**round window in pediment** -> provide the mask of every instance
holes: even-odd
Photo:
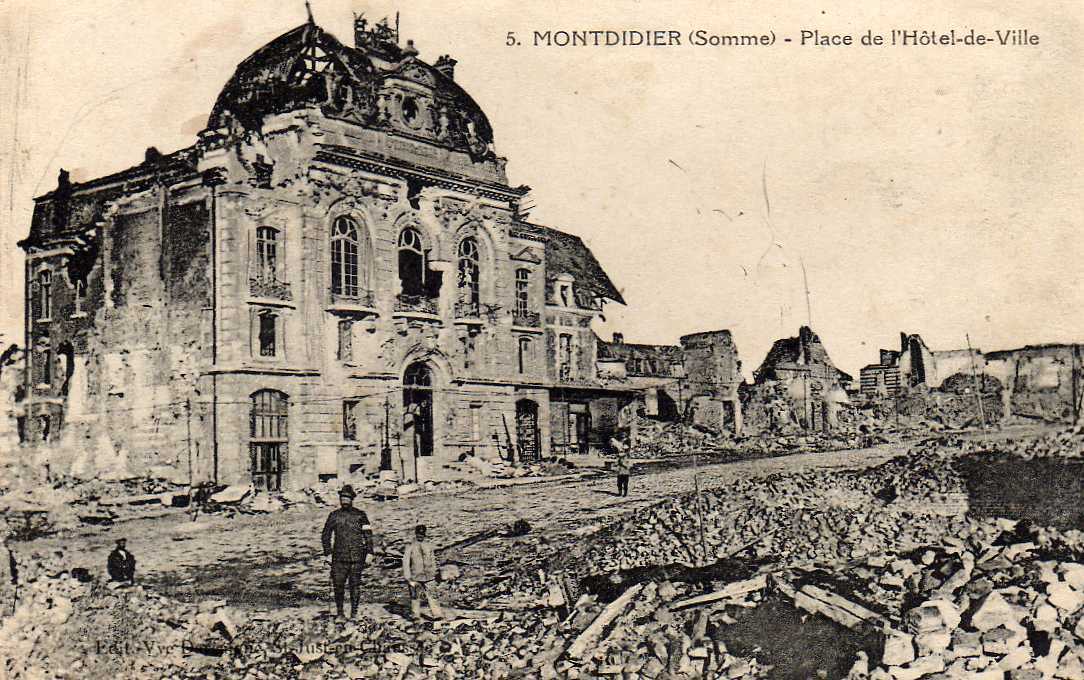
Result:
[[[401,114],[403,122],[410,127],[418,130],[422,124],[419,104],[416,98],[412,96],[403,96],[401,104]]]

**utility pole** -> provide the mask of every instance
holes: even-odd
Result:
[[[976,391],[976,397],[978,401],[978,408],[983,431],[986,433],[986,423],[982,398],[982,391],[978,384],[978,380],[974,360],[974,355],[968,334],[964,334],[967,342],[974,388]]]
[[[391,459],[390,432],[390,401],[386,394],[384,406],[385,413],[384,434],[381,452],[381,470],[392,470]]]
[[[698,464],[698,453],[694,448],[692,452],[694,488],[699,527],[699,535],[701,546],[702,562],[707,565],[707,547],[705,537],[703,507],[702,497],[699,485]],[[679,445],[683,451],[688,447],[685,435],[685,414],[687,410],[683,401],[683,392],[682,379],[678,377],[678,394],[681,411],[679,423]]]
[[[1078,384],[1080,359],[1079,354],[1079,345],[1073,343],[1071,358],[1071,391],[1073,422],[1074,427],[1080,421],[1080,392]]]
[[[193,483],[193,470],[192,447],[191,422],[191,398],[186,398],[185,406],[186,418],[187,442],[188,471],[189,473],[189,482],[190,504],[191,502],[191,491]]]

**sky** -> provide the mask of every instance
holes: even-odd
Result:
[[[725,327],[733,333],[747,374],[757,367],[772,343],[811,321],[838,366],[854,375],[884,347],[898,347],[898,332],[920,333],[934,350],[976,346],[990,351],[1035,343],[1084,341],[1084,232],[1080,229],[1084,165],[1083,3],[958,0],[951,9],[931,10],[927,3],[785,2],[391,2],[311,0],[317,23],[351,44],[353,11],[374,19],[400,12],[402,37],[412,38],[427,62],[447,53],[459,60],[455,78],[487,112],[512,183],[531,185],[532,220],[582,236],[622,292],[628,306],[608,305],[600,335],[621,331],[629,342],[676,344],[682,334]],[[0,338],[21,343],[23,258],[15,243],[28,233],[33,197],[53,189],[61,166],[83,181],[137,164],[149,145],[166,152],[191,145],[238,61],[305,20],[305,3],[209,0],[82,3],[8,0],[0,9]],[[704,30],[711,34],[775,32],[778,43],[759,47],[543,47],[531,45],[534,30],[638,30]],[[859,36],[897,28],[945,31],[1027,29],[1041,40],[1036,47],[818,47],[799,44],[802,29]],[[521,45],[506,46],[509,30]]]

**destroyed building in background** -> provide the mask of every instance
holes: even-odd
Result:
[[[983,403],[995,402],[983,415],[989,420],[1014,416],[1052,421],[1073,422],[1079,419],[1081,402],[1081,344],[1045,344],[983,353],[979,348],[942,351],[930,350],[919,335],[902,333],[900,351],[881,349],[879,363],[866,366],[861,371],[861,391],[868,398],[895,398],[905,395],[927,394],[939,405],[955,396],[966,396],[978,408],[974,395],[983,394]]]
[[[801,326],[798,336],[777,340],[754,375],[753,383],[743,387],[741,400],[745,411],[745,420],[754,432],[778,432],[798,429],[827,430],[838,426],[840,408],[849,401],[846,390],[854,379],[834,365],[820,339],[808,326]]]
[[[222,90],[196,145],[166,155],[149,148],[141,165],[90,181],[74,182],[62,171],[55,190],[37,199],[30,234],[20,245],[26,253],[25,391],[15,408],[26,457],[42,456],[56,471],[84,476],[157,473],[179,481],[251,482],[263,489],[293,488],[357,469],[393,469],[405,479],[424,479],[438,463],[469,453],[533,460],[559,450],[586,448],[592,427],[589,403],[605,390],[596,378],[596,341],[591,325],[607,301],[624,300],[580,238],[526,221],[519,207],[529,188],[510,186],[486,115],[455,80],[455,60],[444,55],[430,66],[384,22],[373,26],[358,18],[354,48],[345,45],[311,21],[268,43],[242,62]]]
[[[619,416],[622,431],[632,424],[631,415],[637,415],[669,422],[679,421],[721,432],[740,434],[742,426],[741,405],[738,398],[738,387],[743,381],[737,348],[728,329],[696,333],[680,337],[680,345],[657,345],[626,343],[622,333],[614,333],[611,343],[598,339],[598,373],[600,380],[615,390],[631,390],[623,400],[615,401],[613,405],[625,409]]]

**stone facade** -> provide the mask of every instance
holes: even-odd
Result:
[[[484,113],[454,81],[454,60],[444,56],[430,67],[384,25],[369,26],[359,18],[355,48],[346,47],[311,22],[282,36],[243,61],[215,104],[208,126],[194,146],[166,156],[150,149],[143,165],[90,182],[74,185],[62,174],[56,190],[38,199],[30,236],[21,243],[27,253],[27,397],[19,404],[30,423],[27,448],[59,469],[86,474],[144,474],[157,469],[180,481],[253,482],[268,489],[296,487],[359,469],[390,469],[411,480],[439,474],[439,464],[467,454],[535,459],[567,443],[574,413],[590,400],[580,394],[598,388],[593,322],[607,300],[623,300],[580,238],[523,220],[518,207],[528,188],[509,186]]]

